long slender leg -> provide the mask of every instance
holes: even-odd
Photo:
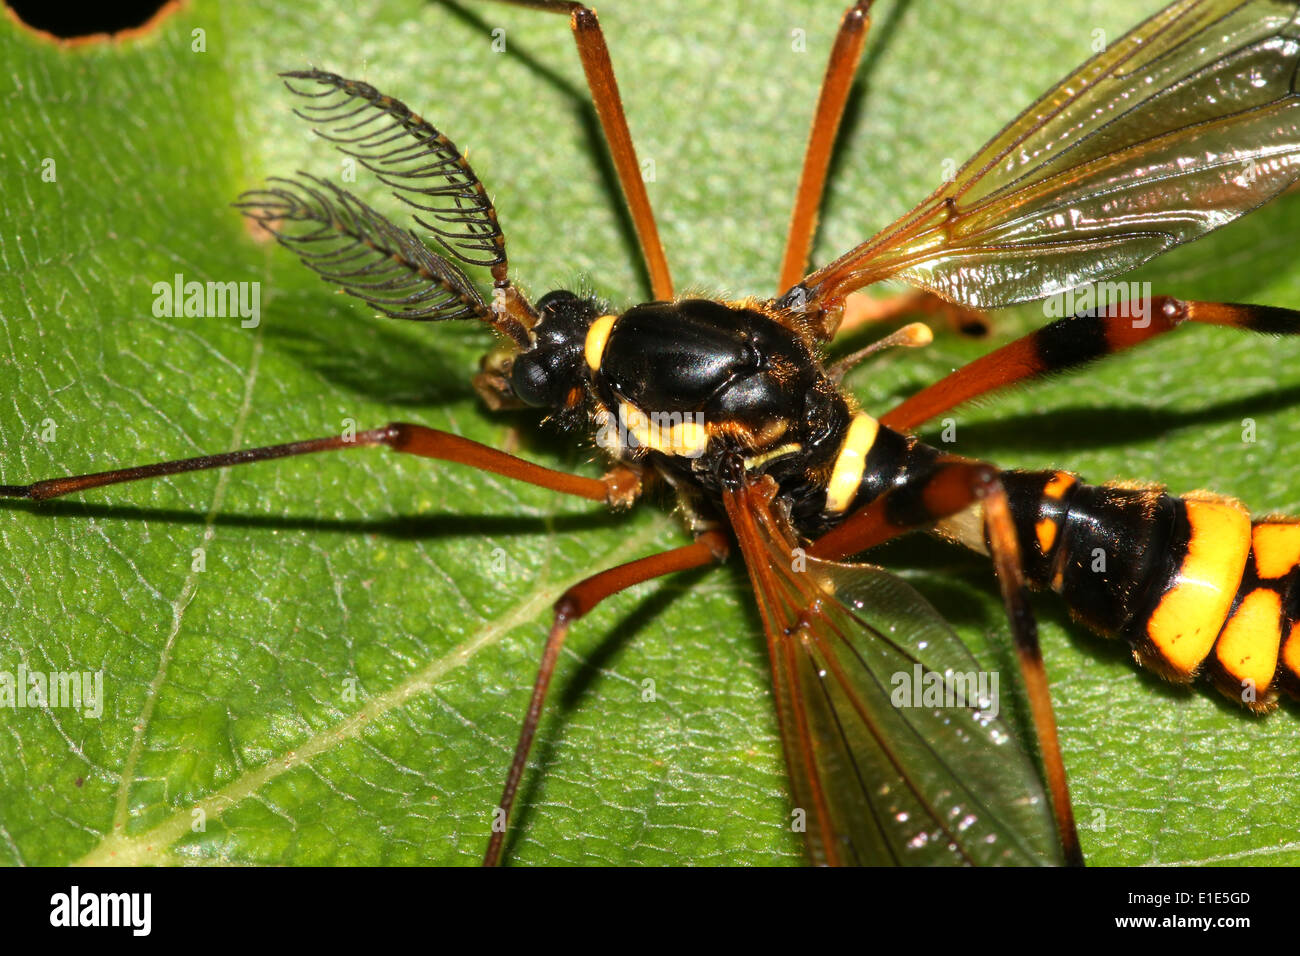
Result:
[[[661,300],[671,300],[673,296],[672,280],[624,112],[609,52],[595,12],[581,3],[558,0],[493,0],[543,11],[568,15],[588,84],[637,233],[647,265],[654,297]]]
[[[1083,861],[1050,694],[1050,688],[1039,644],[1036,622],[1027,598],[1016,533],[1005,490],[999,480],[985,490],[983,498],[986,524],[995,569],[1008,618],[1040,750],[1061,846],[1067,863],[1073,866],[1083,866]]]
[[[484,861],[485,867],[499,864],[509,818],[540,718],[547,691],[557,663],[559,654],[572,622],[585,615],[604,599],[645,581],[724,560],[729,552],[729,542],[723,531],[705,531],[692,544],[632,561],[589,577],[566,591],[556,603],[554,620],[546,641],[541,662],[521,731],[500,800],[493,819],[492,833]]]
[[[869,29],[871,0],[858,0],[844,12],[830,53],[809,135],[778,280],[778,294],[789,289],[804,276],[815,234],[830,161],[855,73],[858,67]],[[879,300],[860,295],[848,298],[837,335],[849,334],[865,325],[915,313],[941,315],[956,331],[976,335],[987,334],[988,321],[983,313],[954,305],[928,293],[918,292]]]
[[[600,480],[569,474],[540,466],[462,437],[415,424],[393,423],[380,428],[359,432],[352,436],[332,436],[97,473],[40,481],[26,485],[0,485],[0,496],[44,500],[107,485],[327,451],[338,451],[356,447],[385,446],[398,452],[459,463],[571,495],[621,506],[629,505],[640,494],[640,478],[626,469],[616,468]]]
[[[1300,312],[1283,308],[1180,300],[1168,296],[1142,300],[1143,309],[1124,303],[1056,321],[978,359],[905,400],[881,418],[880,423],[899,430],[911,430],[954,407],[1010,385],[1068,369],[1139,344],[1171,331],[1187,321],[1229,326],[1270,334],[1300,334]]]
[[[1016,534],[1005,492],[995,467],[980,462],[957,458],[942,460],[925,479],[893,489],[847,518],[843,524],[809,545],[808,555],[833,561],[863,551],[908,530],[928,526],[982,501],[991,552],[1029,701],[1062,849],[1068,864],[1081,865],[1082,861],[1045,669],[1039,648],[1036,623],[1026,597]]]
[[[831,154],[870,24],[868,15],[872,0],[858,0],[843,15],[828,61],[810,133],[790,224],[779,277],[778,294],[790,288],[804,276],[815,230]]]

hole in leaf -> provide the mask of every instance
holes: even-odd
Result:
[[[169,4],[164,0],[119,0],[113,3],[51,3],[46,0],[4,0],[10,11],[23,25],[61,39],[79,39],[137,29],[145,25]]]

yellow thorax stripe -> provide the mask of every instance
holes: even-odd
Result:
[[[621,402],[619,408],[620,422],[630,435],[634,437],[640,446],[669,455],[688,457],[700,457],[706,451],[709,441],[709,434],[704,424],[692,415],[670,414],[659,416],[651,416],[630,403]]]
[[[585,337],[584,352],[586,363],[592,371],[599,370],[609,335],[618,316],[608,314],[599,317],[593,321]]]
[[[769,451],[753,456],[745,458],[743,463],[747,471],[752,471],[777,458],[796,453],[802,450],[801,443],[791,442],[777,447]]]

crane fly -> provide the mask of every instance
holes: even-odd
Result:
[[[564,433],[595,444],[610,466],[601,479],[557,471],[446,431],[400,421],[351,433],[0,488],[0,495],[41,501],[119,483],[367,446],[458,464],[625,511],[652,489],[673,497],[693,541],[594,574],[560,594],[502,796],[489,818],[485,863],[499,863],[549,685],[570,627],[606,599],[640,583],[729,560],[747,569],[766,642],[795,818],[814,864],[1075,864],[1083,862],[1028,590],[1055,591],[1075,618],[1096,632],[1128,641],[1137,662],[1177,684],[1203,677],[1248,710],[1265,714],[1300,684],[1300,518],[1252,516],[1239,501],[1202,490],[1175,497],[1154,484],[1090,484],[1068,470],[1010,471],[924,443],[914,432],[973,399],[1103,358],[1195,322],[1281,336],[1300,332],[1300,313],[1282,307],[1188,300],[1168,292],[1080,309],[959,369],[875,417],[841,385],[846,372],[884,349],[929,345],[929,327],[913,322],[832,363],[827,349],[872,323],[922,308],[977,323],[981,313],[1102,283],[1269,202],[1300,177],[1300,3],[1292,0],[1179,0],[1111,43],[1042,96],[908,213],[840,257],[810,270],[808,260],[833,146],[870,24],[868,0],[852,4],[842,17],[816,107],[775,294],[729,299],[679,295],[657,229],[599,21],[587,6],[555,0],[510,0],[523,7],[567,15],[648,272],[653,299],[626,309],[562,288],[533,299],[514,281],[498,209],[452,136],[371,85],[316,68],[283,73],[300,117],[408,206],[419,232],[396,224],[338,182],[304,173],[276,176],[238,198],[238,209],[323,279],[391,317],[411,321],[479,321],[497,333],[473,386],[492,409],[535,408]],[[912,531],[933,532],[988,557],[996,575],[1036,746],[1028,746],[952,627],[916,590],[863,554]],[[910,283],[919,293],[869,312],[853,294],[887,279]],[[488,295],[470,277],[474,268],[490,273]]]

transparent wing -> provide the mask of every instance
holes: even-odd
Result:
[[[422,226],[432,232],[451,254],[470,265],[497,266],[506,263],[505,241],[496,212],[482,184],[455,143],[401,102],[385,95],[368,84],[316,69],[282,73],[289,91],[314,102],[293,112],[316,125],[313,130],[345,154],[353,157],[393,189],[397,197],[419,211],[413,218]],[[316,93],[294,86],[289,79],[313,82],[318,88]]]
[[[1235,219],[1276,195],[1300,176],[1300,4],[1295,0],[1179,0],[1114,43],[1056,86],[981,149],[955,176],[915,209],[870,240],[803,280],[809,302],[830,311],[852,290],[895,276],[967,307],[994,308],[1030,300],[1120,274],[1146,260]]]
[[[754,586],[767,635],[777,707],[796,809],[803,811],[809,854],[815,863],[862,865],[1031,865],[1063,862],[1050,809],[1035,763],[1017,741],[999,707],[1013,696],[988,673],[980,685],[978,664],[933,607],[903,581],[878,567],[829,563],[794,556],[769,507],[769,495],[751,486],[727,495],[727,509]]]
[[[432,252],[415,234],[399,228],[351,194],[330,183],[300,172],[296,179],[270,178],[265,189],[244,192],[235,205],[248,217],[256,221],[317,274],[392,317],[427,321],[469,318],[489,319],[489,309],[464,273],[452,263]]]

